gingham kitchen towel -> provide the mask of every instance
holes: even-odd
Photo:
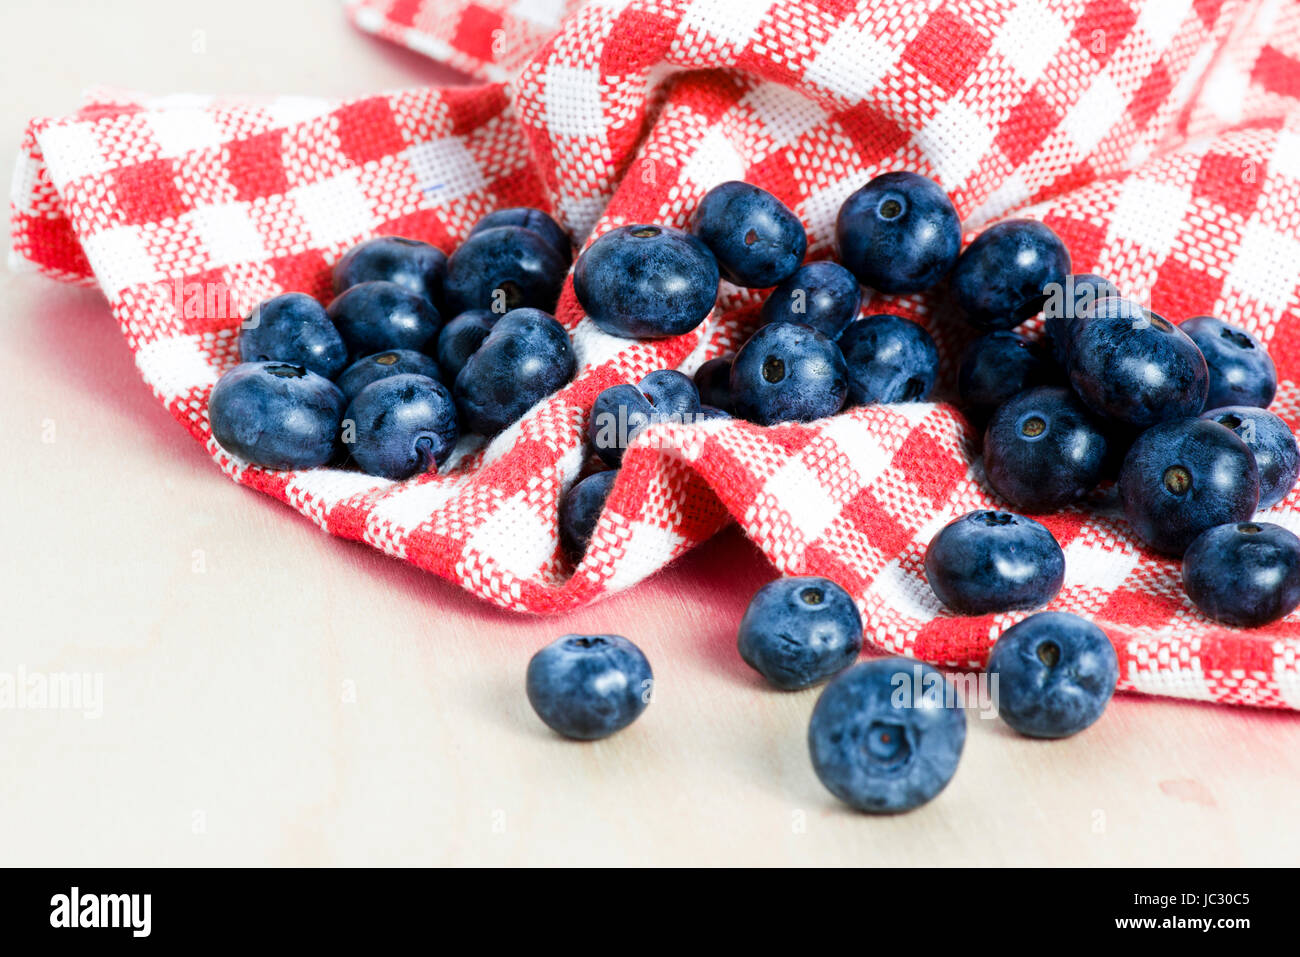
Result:
[[[581,359],[577,380],[488,445],[466,439],[447,473],[395,483],[344,470],[266,472],[233,459],[212,441],[205,411],[211,385],[236,360],[235,326],[257,300],[291,288],[326,296],[329,267],[350,244],[377,233],[426,238],[449,251],[483,213],[507,205],[549,207],[580,243],[629,220],[683,224],[709,186],[741,177],[775,192],[804,219],[813,258],[829,255],[835,210],[849,193],[881,171],[910,168],[936,177],[951,193],[971,233],[1004,216],[1044,219],[1068,242],[1076,271],[1099,271],[1173,320],[1207,312],[1244,325],[1268,343],[1283,378],[1275,408],[1293,424],[1300,415],[1300,13],[1296,0],[978,0],[962,4],[879,0],[366,0],[350,8],[357,25],[475,74],[483,86],[396,92],[348,102],[94,95],[76,115],[31,123],[13,192],[14,259],[62,279],[101,286],[147,383],[233,479],[283,500],[333,534],[363,541],[447,578],[502,607],[540,613],[571,608],[638,582],[734,518],[783,573],[829,575],[855,594],[876,647],[959,668],[982,665],[993,638],[1021,614],[955,618],[937,604],[922,576],[925,543],[953,515],[998,503],[983,487],[968,425],[948,403],[858,408],[817,424],[761,428],[738,422],[652,427],[633,446],[582,564],[568,569],[557,551],[556,500],[584,467],[583,418],[600,389],[662,367],[686,369],[738,346],[753,323],[757,294],[725,287],[716,313],[702,329],[675,340],[638,343],[607,337],[586,320],[567,286],[558,309]],[[1137,547],[1104,494],[1094,504],[1044,519],[1067,553],[1066,585],[1051,607],[1081,612],[1103,625],[1120,650],[1121,688],[1222,702],[1300,708],[1300,617],[1252,632],[1223,629],[1199,615],[1182,593],[1178,565]],[[968,333],[937,294],[869,304],[918,318],[936,335],[948,375]],[[1300,532],[1300,492],[1265,517]]]

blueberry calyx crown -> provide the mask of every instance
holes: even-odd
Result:
[[[1246,334],[1231,328],[1223,327],[1220,331],[1220,337],[1228,340],[1233,344],[1242,349],[1255,349],[1255,342]]]
[[[1260,534],[1263,530],[1260,525],[1253,523],[1241,523],[1236,526],[1238,532],[1249,535]]]
[[[645,225],[636,227],[629,232],[630,235],[637,238],[652,238],[660,234],[661,230],[657,226],[649,225]]]
[[[277,363],[266,366],[265,371],[271,375],[280,378],[300,378],[306,376],[306,369],[301,366],[285,363]]]
[[[765,359],[762,368],[762,376],[767,382],[775,384],[781,382],[785,377],[786,373],[784,361],[776,356],[770,356]]]
[[[1047,429],[1047,422],[1040,416],[1036,415],[1032,415],[1022,422],[1020,431],[1025,437],[1036,438],[1044,434]]]
[[[809,587],[804,589],[800,593],[800,598],[806,605],[821,605],[824,601],[824,593],[820,588],[814,587]]]
[[[1166,469],[1162,477],[1163,485],[1169,492],[1181,496],[1190,490],[1192,485],[1192,476],[1186,468],[1180,465],[1175,465]]]
[[[573,647],[586,649],[603,646],[606,642],[605,639],[599,636],[576,636],[569,639],[567,643]]]
[[[1007,526],[1015,524],[1015,516],[1009,513],[993,511],[982,511],[975,514],[975,520],[989,527]]]
[[[1242,419],[1237,415],[1233,413],[1226,413],[1215,419],[1218,423],[1234,431],[1243,425]]]
[[[1053,668],[1059,663],[1061,655],[1061,649],[1055,642],[1049,641],[1043,641],[1037,646],[1036,653],[1037,657],[1043,664],[1049,668]]]
[[[887,769],[895,771],[903,767],[911,760],[912,752],[906,730],[902,725],[883,721],[873,721],[867,730],[867,739],[863,747],[868,756],[874,761],[885,765]]]
[[[512,280],[505,280],[495,290],[500,293],[504,301],[504,311],[508,312],[525,305],[525,298],[518,284]]]
[[[904,205],[899,199],[892,197],[888,197],[883,199],[877,208],[877,211],[882,218],[886,220],[892,220],[897,218],[904,212]]]
[[[392,352],[388,352],[380,355],[375,358],[376,365],[389,366],[398,362],[399,358],[397,354]]]

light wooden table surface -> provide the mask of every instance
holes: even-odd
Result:
[[[748,596],[773,573],[748,542],[731,530],[639,588],[574,615],[542,621],[497,611],[446,584],[359,545],[332,540],[286,508],[229,482],[145,390],[100,294],[22,275],[0,278],[0,434],[5,441],[0,601],[0,674],[82,672],[102,675],[102,714],[26,709],[0,710],[0,864],[1049,864],[1294,864],[1299,858],[1300,721],[1293,715],[1128,697],[1116,701],[1098,727],[1065,743],[1029,742],[973,714],[965,757],[952,786],[927,808],[903,817],[873,820],[842,809],[817,783],[803,741],[815,693],[767,692],[735,655],[733,630]],[[422,60],[351,31],[331,3],[160,2],[105,5],[25,1],[0,10],[3,156],[11,157],[27,116],[69,111],[80,88],[101,83],[160,91],[348,94],[435,81],[441,74]],[[620,631],[640,643],[657,671],[657,701],[631,729],[605,742],[581,746],[554,737],[532,715],[523,693],[524,664],[536,648],[569,631]],[[34,38],[57,29],[57,44]]]

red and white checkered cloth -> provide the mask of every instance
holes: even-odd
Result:
[[[765,428],[727,421],[650,428],[630,452],[582,565],[570,571],[557,553],[556,500],[584,465],[583,418],[599,390],[661,367],[693,368],[743,342],[759,296],[725,286],[716,315],[700,330],[675,340],[639,343],[606,337],[584,318],[568,286],[558,308],[582,362],[576,381],[487,446],[466,439],[447,473],[395,483],[351,471],[267,472],[234,460],[212,441],[205,412],[210,386],[235,361],[237,321],[258,300],[291,288],[327,296],[329,264],[358,239],[388,233],[425,238],[448,250],[490,209],[527,203],[550,208],[580,242],[629,220],[683,224],[707,188],[740,177],[773,191],[804,219],[813,258],[829,255],[835,211],[849,193],[881,171],[912,168],[938,178],[973,231],[1007,215],[1042,218],[1068,241],[1076,271],[1099,271],[1174,320],[1207,312],[1244,325],[1268,343],[1283,379],[1275,409],[1300,422],[1300,9],[1295,0],[859,0],[363,0],[351,9],[359,26],[455,65],[485,81],[475,88],[409,90],[352,101],[95,96],[74,116],[31,123],[13,196],[15,259],[59,278],[102,286],[149,386],[233,479],[283,500],[333,534],[360,540],[452,580],[500,606],[537,613],[571,608],[638,582],[734,518],[784,573],[829,575],[856,595],[876,646],[958,668],[982,665],[993,638],[1018,615],[955,618],[941,608],[923,580],[922,555],[932,534],[956,513],[998,504],[983,488],[967,425],[947,403],[857,408],[818,424]],[[1138,548],[1106,502],[1045,519],[1067,553],[1066,587],[1051,605],[1095,618],[1118,645],[1123,689],[1224,702],[1300,708],[1300,615],[1258,631],[1229,631],[1201,617],[1182,593],[1178,565]],[[935,297],[870,303],[919,318],[935,334],[948,372],[969,333]],[[1300,532],[1300,491],[1264,516]]]

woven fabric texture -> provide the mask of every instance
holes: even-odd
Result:
[[[492,442],[466,438],[445,472],[395,483],[344,470],[267,472],[232,458],[211,439],[205,404],[218,375],[235,362],[238,321],[259,300],[288,289],[328,296],[329,267],[347,247],[373,234],[403,234],[452,249],[483,213],[522,203],[549,208],[580,244],[630,220],[683,224],[708,187],[742,177],[774,192],[804,219],[813,259],[830,255],[834,216],[845,196],[883,170],[911,169],[936,177],[952,195],[971,235],[1003,217],[1041,218],[1067,240],[1076,270],[1103,273],[1174,321],[1208,312],[1245,326],[1268,343],[1283,380],[1274,409],[1294,425],[1300,418],[1300,9],[1295,0],[976,0],[962,5],[894,0],[363,0],[349,9],[359,27],[451,63],[484,81],[473,88],[405,90],[344,103],[304,98],[236,99],[93,94],[75,115],[32,121],[24,141],[12,204],[15,264],[103,289],[148,385],[232,479],[284,501],[332,534],[368,542],[506,608],[542,613],[572,608],[636,583],[734,519],[783,573],[829,575],[855,594],[875,647],[965,669],[983,664],[994,637],[1024,613],[961,618],[942,610],[923,579],[922,556],[932,534],[957,513],[999,504],[984,487],[969,425],[947,402],[852,409],[820,423],[762,428],[739,422],[652,426],[635,441],[581,565],[568,568],[557,549],[557,499],[585,466],[584,416],[601,389],[663,367],[693,368],[742,344],[761,297],[724,285],[716,312],[700,330],[673,340],[635,343],[606,336],[585,319],[567,283],[558,308],[581,361],[577,379]],[[1067,583],[1051,607],[1084,613],[1105,628],[1119,649],[1122,689],[1229,703],[1300,708],[1300,616],[1254,632],[1225,629],[1203,618],[1183,595],[1178,564],[1146,552],[1130,538],[1109,494],[1044,520],[1066,550]],[[868,303],[924,322],[939,343],[946,378],[969,335],[938,293]],[[1300,491],[1263,516],[1300,532]]]

